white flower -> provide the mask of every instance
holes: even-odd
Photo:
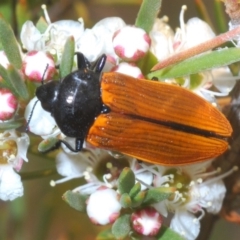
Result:
[[[6,55],[4,51],[0,51],[0,65],[2,65],[6,70],[9,65],[10,64]]]
[[[121,63],[111,69],[111,71],[116,72],[117,72],[129,75],[130,76],[137,78],[144,78],[144,76],[141,71],[140,68],[139,68],[133,63],[121,62]]]
[[[38,101],[37,97],[34,97],[28,104],[25,110],[25,114],[24,116],[28,124],[29,131],[30,131],[35,134],[38,135],[42,136],[42,138],[47,138],[51,136],[55,136],[59,134],[61,132],[60,131],[56,125],[56,123],[54,119],[49,112],[45,111],[42,107],[40,101]]]
[[[120,18],[116,17],[110,17],[102,20],[95,24],[92,29],[86,29],[80,39],[76,43],[76,51],[82,52],[90,62],[95,61],[101,54],[105,54],[110,56],[116,59],[117,57],[114,51],[112,42],[112,38],[115,32],[121,28],[125,25],[124,21]]]
[[[30,80],[38,82],[44,81],[52,79],[53,76],[56,71],[54,61],[51,55],[42,51],[31,51],[26,54],[24,59],[23,60],[22,70],[25,76]]]
[[[155,187],[175,187],[176,189],[173,199],[168,199],[153,205],[156,210],[160,212],[163,216],[167,217],[169,211],[175,213],[175,214],[171,222],[171,228],[181,234],[187,239],[194,239],[198,236],[200,225],[199,221],[203,218],[205,214],[204,209],[210,213],[217,214],[221,209],[222,204],[226,191],[225,185],[221,179],[227,176],[237,169],[235,167],[228,172],[216,176],[214,176],[220,172],[220,169],[210,171],[211,165],[211,161],[185,166],[174,169],[174,168],[159,166],[149,166],[147,169],[155,175],[154,184]],[[200,213],[197,219],[194,213]]]
[[[143,29],[135,27],[136,26],[125,26],[117,31],[114,35],[113,38],[113,46],[116,53],[119,57],[125,60],[130,61],[137,61],[145,56],[145,55],[149,49],[151,43],[151,39]]]
[[[200,222],[195,216],[188,212],[180,210],[177,210],[171,221],[170,228],[178,233],[182,236],[187,240],[192,240],[196,239],[199,234],[200,230]]]
[[[101,188],[96,191],[90,195],[89,199],[87,201],[87,213],[90,219],[94,224],[105,225],[111,223],[113,223],[118,217],[120,215],[121,205],[119,201],[117,192],[115,190],[107,188]]]
[[[22,168],[23,161],[28,161],[27,156],[27,151],[29,143],[29,138],[27,134],[23,133],[19,136],[15,130],[11,130],[0,133],[0,199],[4,200],[4,201],[8,200],[12,200],[23,195],[23,188],[20,176],[12,169],[18,171]]]
[[[14,115],[17,110],[18,106],[18,102],[17,99],[10,90],[4,88],[0,88],[0,102],[1,106],[0,113],[0,121],[5,121],[11,119]]]
[[[145,208],[138,210],[132,213],[131,218],[133,229],[138,233],[147,236],[153,236],[157,235],[162,225],[163,219],[159,212],[158,212],[152,207],[145,207]]]
[[[23,195],[23,185],[21,181],[21,177],[14,171],[11,165],[4,165],[0,164],[0,199],[4,201],[10,200],[11,201]]]

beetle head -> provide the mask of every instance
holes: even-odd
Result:
[[[41,103],[43,109],[51,113],[53,108],[53,104],[56,100],[58,94],[59,84],[61,84],[57,81],[53,81],[49,82],[40,86],[36,89],[36,95],[39,100]]]

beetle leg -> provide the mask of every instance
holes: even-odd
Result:
[[[52,151],[50,150],[58,149],[61,145],[62,142],[70,151],[75,152],[79,152],[83,149],[82,148],[84,141],[84,139],[80,138],[76,138],[75,145],[75,150],[68,142],[61,140],[59,140],[52,148],[47,150],[47,152]]]

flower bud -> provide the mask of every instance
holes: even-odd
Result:
[[[147,34],[143,29],[132,26],[126,26],[115,32],[115,33],[113,37],[113,46],[116,54],[121,58],[128,61],[137,61],[145,56],[149,49],[151,41],[149,36]]]
[[[24,74],[29,80],[37,82],[41,82],[42,80],[46,81],[52,79],[52,78],[56,71],[54,61],[51,55],[41,51],[30,51],[25,57],[23,63],[23,67],[22,69]]]
[[[121,204],[119,203],[118,196],[117,192],[115,190],[107,188],[101,188],[91,194],[88,200],[87,205],[87,213],[89,217],[94,224],[105,225],[111,223],[113,223],[118,217],[120,213],[121,208]]]
[[[122,73],[136,78],[144,78],[144,76],[141,71],[140,68],[139,68],[133,63],[129,63],[123,62],[118,65],[112,68],[111,71],[116,72]]]
[[[11,119],[14,115],[16,111],[18,106],[18,102],[16,97],[14,96],[10,90],[4,88],[0,88],[0,101],[1,105],[0,116],[0,121],[5,121]]]
[[[156,236],[159,231],[162,225],[163,220],[162,217],[159,212],[156,211],[155,208],[151,207],[146,207],[146,208],[139,210],[138,210],[131,215],[131,220],[133,225],[133,229],[138,233],[147,236]]]

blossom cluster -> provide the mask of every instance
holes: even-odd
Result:
[[[58,173],[64,178],[51,182],[51,186],[76,178],[84,178],[87,183],[73,190],[72,193],[84,197],[84,206],[90,219],[94,224],[103,225],[120,222],[123,210],[128,209],[131,214],[128,219],[133,230],[140,235],[153,236],[158,234],[166,218],[171,214],[170,228],[178,233],[186,239],[194,239],[198,236],[200,229],[200,221],[206,212],[216,214],[220,211],[226,191],[222,178],[237,169],[233,168],[230,172],[219,175],[220,169],[214,170],[211,165],[212,160],[199,164],[177,167],[168,167],[143,163],[134,158],[118,153],[95,148],[84,142],[84,151],[77,153],[72,152],[63,144],[56,158],[56,165]],[[82,52],[89,62],[94,62],[104,53],[107,57],[104,71],[110,71],[119,72],[137,78],[145,78],[146,74],[138,63],[149,53],[158,62],[187,49],[214,38],[215,34],[208,24],[196,17],[184,22],[184,14],[186,7],[182,8],[180,15],[180,27],[174,32],[168,24],[166,17],[156,19],[149,33],[138,27],[128,25],[119,17],[105,18],[94,25],[91,29],[85,28],[83,19],[51,22],[45,6],[43,6],[45,18],[40,20],[37,25],[30,21],[25,22],[21,30],[19,47],[22,64],[19,71],[32,96],[31,90],[50,80],[59,78],[61,69],[57,69],[62,60],[66,43],[72,44],[74,52]],[[7,122],[7,129],[0,132],[0,200],[12,200],[23,195],[23,188],[20,177],[16,171],[20,170],[23,162],[28,160],[26,155],[29,144],[29,138],[27,133],[20,133],[17,127],[10,127],[12,119],[20,119],[24,116],[29,131],[43,139],[40,148],[44,148],[53,139],[67,141],[71,146],[75,140],[66,136],[60,130],[51,114],[43,109],[40,101],[36,97],[24,99],[17,98],[15,92],[6,85],[0,85],[0,123],[2,127]],[[201,72],[192,76],[185,76],[180,79],[175,78],[167,79],[167,83],[178,84],[194,92],[213,104],[217,106],[216,96],[227,96],[235,84],[236,78],[233,78],[228,66]],[[4,51],[0,51],[0,83],[5,81],[2,68],[9,70],[11,65]],[[133,175],[134,182],[130,189],[126,190],[124,184],[119,180],[124,172]],[[153,199],[147,200],[147,193],[159,189],[155,196],[166,196],[159,200]],[[75,57],[72,70],[77,70],[77,63]],[[217,91],[209,90],[213,85]],[[70,202],[66,194],[65,199]],[[127,234],[131,233],[130,229]]]

